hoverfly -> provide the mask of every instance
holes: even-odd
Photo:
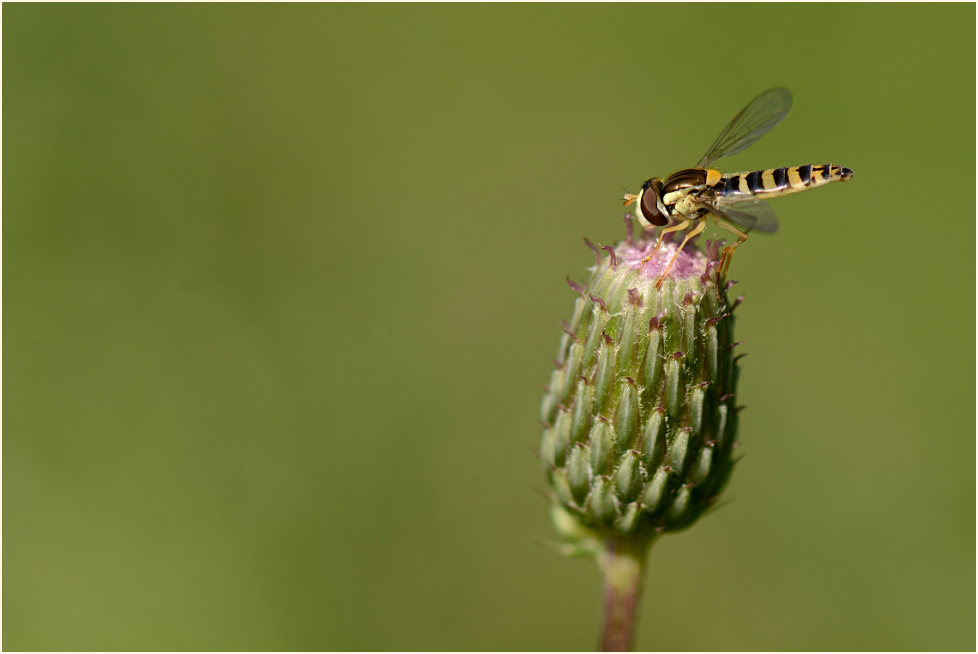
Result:
[[[720,270],[725,272],[735,249],[745,241],[751,231],[774,233],[778,227],[774,212],[763,199],[793,193],[836,181],[848,181],[854,176],[851,169],[833,164],[786,167],[728,174],[709,167],[717,159],[743,151],[781,121],[789,111],[792,99],[790,91],[784,88],[774,88],[763,92],[746,105],[723,130],[695,167],[681,170],[664,179],[654,178],[646,180],[638,194],[625,193],[625,207],[636,202],[635,215],[645,227],[672,225],[662,230],[653,251],[645,260],[653,259],[666,234],[684,230],[695,224],[686,235],[656,284],[659,287],[685,245],[706,227],[706,217],[712,217],[717,225],[737,236],[739,240],[722,251]]]

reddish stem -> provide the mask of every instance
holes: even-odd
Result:
[[[605,543],[605,550],[600,556],[601,568],[604,576],[603,599],[603,620],[602,635],[600,647],[602,651],[630,651],[632,647],[648,542],[642,541],[638,542],[610,539]]]

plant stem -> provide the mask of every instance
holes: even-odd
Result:
[[[603,623],[600,647],[602,651],[630,651],[632,647],[634,630],[644,571],[646,555],[650,541],[643,539],[638,540],[609,538],[605,543],[605,549],[599,556],[599,563],[604,576],[603,599]]]

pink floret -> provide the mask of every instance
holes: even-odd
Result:
[[[646,277],[658,279],[666,268],[677,250],[677,244],[669,242],[662,243],[653,258],[645,261],[656,245],[654,241],[642,241],[631,244],[622,244],[617,250],[620,263],[641,270]],[[710,260],[707,255],[691,244],[687,244],[676,260],[667,277],[679,279],[703,275],[707,270]]]

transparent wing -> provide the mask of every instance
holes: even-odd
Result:
[[[737,153],[747,148],[783,119],[791,107],[792,97],[790,91],[785,88],[773,88],[762,93],[755,98],[737,114],[720,134],[698,163],[696,168],[705,168],[714,161],[722,157]]]
[[[725,203],[719,202],[715,204],[698,203],[701,207],[706,209],[711,213],[726,220],[746,232],[755,232],[773,234],[778,230],[778,221],[774,211],[766,201],[755,199],[747,199],[733,203]]]

